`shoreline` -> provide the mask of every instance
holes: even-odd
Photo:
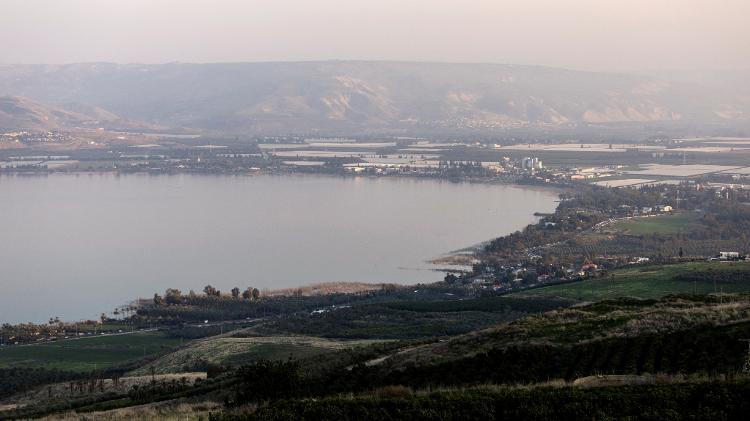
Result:
[[[290,177],[319,177],[353,179],[405,179],[426,180],[461,184],[498,185],[522,187],[528,190],[543,191],[555,191],[559,192],[571,190],[572,186],[566,184],[548,183],[523,183],[512,180],[506,180],[499,178],[480,178],[476,177],[450,178],[425,175],[397,174],[381,175],[370,175],[337,173],[315,172],[280,171],[216,172],[185,171],[165,172],[135,171],[103,170],[99,169],[90,171],[82,170],[67,171],[63,170],[20,170],[6,170],[0,169],[0,177],[7,176],[32,176],[71,175],[79,176],[84,175],[102,175],[127,176],[132,175],[157,177],[162,176],[170,177],[187,175],[192,176],[223,177],[248,177],[267,176]]]

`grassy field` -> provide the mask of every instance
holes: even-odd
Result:
[[[196,341],[189,346],[161,357],[152,363],[133,372],[134,375],[147,374],[153,366],[156,373],[177,373],[186,371],[201,370],[206,363],[229,365],[239,365],[251,363],[260,360],[285,360],[289,358],[301,359],[361,345],[366,345],[381,341],[363,340],[335,340],[305,336],[230,337],[223,336]]]
[[[222,404],[210,401],[197,402],[166,401],[105,411],[97,411],[82,415],[73,413],[65,414],[58,414],[43,418],[42,421],[78,421],[84,419],[115,421],[127,420],[136,421],[149,421],[153,420],[168,421],[200,421],[208,419],[211,413],[219,413],[223,408]]]
[[[178,338],[169,338],[157,332],[140,333],[62,340],[51,343],[22,346],[13,346],[0,349],[0,368],[18,367],[41,368],[53,368],[76,371],[87,371],[95,369],[100,369],[139,359],[149,355],[162,353],[171,350],[181,342]]]
[[[661,265],[627,268],[611,272],[612,277],[604,277],[572,283],[532,289],[511,294],[514,297],[533,297],[560,298],[584,301],[593,301],[620,297],[659,298],[670,294],[687,293],[695,293],[702,294],[718,292],[735,293],[750,292],[750,262],[696,262],[670,265]]]
[[[644,217],[634,218],[618,222],[613,227],[627,234],[636,235],[661,234],[666,235],[690,231],[696,227],[701,214],[694,212],[684,212],[671,215],[661,215],[649,217]]]

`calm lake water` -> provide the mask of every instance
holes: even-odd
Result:
[[[0,176],[0,322],[43,321],[54,315],[69,320],[94,317],[138,297],[148,297],[169,287],[200,291],[207,282],[226,292],[233,287],[281,288],[325,281],[357,281],[414,283],[440,280],[444,274],[430,270],[425,260],[517,230],[536,219],[532,213],[553,211],[557,192],[509,186],[442,182],[429,180],[350,178],[307,176],[210,176],[188,175],[165,176],[97,174],[56,174],[45,176]]]

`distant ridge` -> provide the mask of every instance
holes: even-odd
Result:
[[[127,64],[91,63],[60,65],[0,65],[0,95],[25,97],[66,110],[65,104],[80,104],[125,119],[174,128],[191,128],[227,132],[260,133],[301,133],[348,131],[379,132],[415,129],[490,130],[532,127],[554,128],[584,125],[654,122],[720,122],[747,121],[750,114],[750,95],[747,87],[722,87],[670,82],[650,77],[621,74],[587,72],[545,67],[502,64],[425,63],[369,61],[315,61],[305,62],[201,64],[179,63],[157,64]],[[60,116],[56,124],[69,124],[77,119]]]

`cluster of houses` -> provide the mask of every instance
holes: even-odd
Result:
[[[521,265],[501,266],[495,269],[488,267],[480,274],[463,281],[464,287],[478,291],[486,290],[501,293],[525,287],[531,287],[551,283],[575,281],[596,276],[602,269],[595,263],[588,262],[578,266],[572,265],[567,268],[561,269],[554,274],[545,273],[540,275],[532,268],[528,268]],[[641,258],[643,262],[648,262],[648,258]]]
[[[550,283],[569,282],[599,276],[602,269],[598,264],[588,262],[577,267],[572,265],[556,275],[544,274],[537,275],[533,269],[526,268],[521,265],[513,266],[503,266],[499,268],[501,272],[512,274],[512,277],[497,276],[490,268],[486,268],[485,273],[475,276],[463,282],[466,288],[478,291],[486,290],[500,293],[515,290],[524,287],[532,287]],[[750,261],[750,255],[743,255],[735,251],[721,251],[716,256],[709,259],[709,261],[720,261],[724,262],[737,261]],[[630,265],[647,264],[651,261],[649,257],[633,257],[626,263]]]
[[[654,207],[642,207],[639,211],[640,214],[644,215],[669,213],[673,212],[673,207],[670,205],[659,205]]]

